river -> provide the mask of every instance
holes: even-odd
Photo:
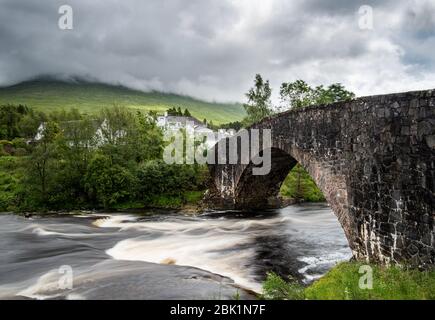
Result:
[[[308,284],[322,275],[336,263],[351,258],[351,253],[340,225],[329,207],[324,204],[292,205],[282,209],[247,213],[227,211],[211,212],[197,216],[184,215],[176,212],[114,213],[65,214],[61,215],[26,218],[7,214],[0,214],[0,299],[231,299],[237,297],[244,299],[254,298],[253,292],[261,293],[261,284],[267,272],[272,270],[283,276],[292,275]]]

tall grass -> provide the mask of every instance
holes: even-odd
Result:
[[[301,285],[294,281],[285,281],[273,273],[268,274],[267,278],[263,285],[263,298],[268,299],[282,299],[297,300],[301,299],[316,300],[435,300],[435,270],[427,271],[421,271],[414,269],[401,268],[396,266],[388,267],[370,264],[372,271],[372,289],[368,289],[360,288],[360,280],[364,273],[360,273],[360,267],[364,264],[356,262],[345,262],[337,265],[321,278],[306,288],[302,288]]]

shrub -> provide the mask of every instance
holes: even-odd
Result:
[[[0,146],[1,146],[4,153],[8,155],[12,155],[14,151],[14,147],[11,141],[5,140],[0,140]]]
[[[118,165],[112,165],[110,158],[104,155],[96,154],[90,162],[87,171],[85,179],[85,187],[91,199],[93,199],[99,205],[108,208],[120,202],[127,201],[134,198],[137,184],[136,178],[129,170]]]

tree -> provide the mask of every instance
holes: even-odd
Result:
[[[239,131],[242,127],[242,123],[239,121],[234,121],[236,122],[231,122],[220,125],[220,127],[218,128],[225,129],[232,129],[236,131]]]
[[[43,203],[46,203],[48,199],[49,179],[52,175],[54,170],[50,170],[56,159],[58,154],[58,150],[55,142],[59,137],[61,133],[58,124],[52,121],[48,121],[45,125],[42,138],[33,151],[28,163],[27,175],[29,179],[35,181],[41,195],[41,199]]]
[[[280,94],[281,100],[284,104],[285,108],[299,108],[311,105],[334,103],[335,102],[352,100],[355,96],[354,93],[347,90],[340,83],[332,84],[325,88],[323,85],[313,88],[304,81],[302,80],[298,80],[288,83],[282,83],[280,90]]]
[[[282,83],[280,91],[281,100],[286,103],[288,107],[293,108],[297,108],[304,107],[311,104],[315,103],[315,95],[314,91],[305,81],[301,80],[296,80],[295,82],[289,83]]]
[[[272,114],[272,107],[270,99],[272,91],[268,80],[266,81],[263,80],[260,74],[255,75],[254,87],[250,89],[246,95],[248,102],[243,105],[247,113],[247,117],[243,121],[246,126],[253,124]]]
[[[85,187],[89,197],[95,201],[98,205],[102,205],[104,208],[108,208],[122,201],[126,201],[132,199],[135,194],[137,186],[137,181],[135,176],[129,171],[127,169],[112,163],[110,157],[97,153],[92,159],[89,164],[85,179]]]
[[[186,108],[183,115],[186,117],[191,117],[191,114],[187,108]]]
[[[316,101],[317,104],[324,104],[337,102],[342,101],[348,101],[355,98],[355,94],[345,89],[343,85],[339,83],[334,83],[336,84],[332,84],[325,89],[323,86],[318,86],[315,90],[317,94]]]
[[[12,105],[9,104],[0,106],[0,140],[11,140],[18,137],[29,137],[36,132],[36,130],[39,125],[40,121],[38,121],[37,117],[31,109],[24,105]],[[24,124],[23,119],[25,122]]]
[[[137,112],[135,119],[135,125],[136,129],[132,132],[128,133],[130,134],[129,142],[132,146],[136,152],[135,157],[136,162],[138,163],[149,160],[161,158],[163,150],[164,142],[163,133],[161,129],[157,126],[155,120],[155,116],[151,113],[144,115],[139,112]]]
[[[169,108],[167,111],[167,114],[171,116],[175,116],[177,115],[177,111],[175,107],[171,107],[173,108]]]

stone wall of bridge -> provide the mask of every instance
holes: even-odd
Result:
[[[268,175],[256,176],[252,174],[253,164],[219,164],[210,166],[213,182],[210,187],[208,202],[213,206],[245,209],[266,207],[272,198],[277,196],[282,182],[294,165],[299,162],[310,174],[323,193],[344,229],[355,258],[386,263],[408,263],[415,266],[425,267],[435,265],[434,219],[435,197],[434,193],[435,173],[435,90],[365,97],[351,101],[311,107],[285,112],[266,119],[251,128],[270,129],[272,133],[272,169]]]

